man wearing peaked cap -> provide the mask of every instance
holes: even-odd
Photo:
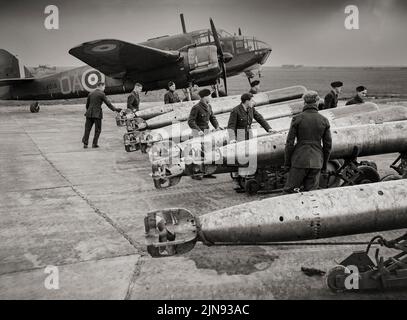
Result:
[[[215,129],[220,129],[218,122],[213,112],[210,103],[209,105],[211,92],[209,89],[203,89],[199,91],[200,100],[199,103],[193,106],[190,113],[188,120],[188,126],[192,129],[195,136],[200,135],[204,135],[206,131],[209,131],[209,121]]]
[[[309,91],[304,94],[303,98],[305,103],[304,109],[302,113],[293,117],[289,133],[287,137],[285,153],[285,168],[289,169],[289,173],[286,185],[284,189],[286,193],[291,193],[298,189],[299,190],[309,191],[318,189],[321,170],[325,172],[332,147],[332,141],[330,129],[330,124],[327,118],[319,114],[317,103],[319,99],[317,91]]]
[[[181,102],[181,100],[178,95],[176,91],[176,86],[174,82],[170,81],[168,84],[168,90],[164,97],[164,102],[165,104],[169,104]]]
[[[256,81],[252,81],[250,85],[251,85],[251,89],[250,89],[249,93],[254,94],[256,94],[260,92],[260,81],[258,80],[254,80]]]
[[[367,95],[367,88],[363,86],[358,86],[356,89],[356,95],[350,100],[345,104],[348,105],[361,104],[365,102],[365,99]]]
[[[337,107],[339,94],[341,93],[343,85],[343,82],[339,81],[336,81],[331,83],[331,90],[325,97],[324,101],[324,105],[323,109],[328,109],[335,108]]]

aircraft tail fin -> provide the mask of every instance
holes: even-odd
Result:
[[[21,62],[17,57],[13,55],[9,52],[3,49],[0,49],[0,79],[21,79],[30,78],[33,76],[30,72]]]

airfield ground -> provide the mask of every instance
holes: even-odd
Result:
[[[143,219],[146,212],[156,209],[182,207],[200,214],[261,198],[266,196],[250,197],[234,193],[232,183],[228,175],[219,176],[216,180],[196,181],[184,177],[177,187],[165,190],[155,190],[150,176],[151,168],[147,156],[139,153],[125,153],[122,142],[123,128],[116,127],[113,113],[106,111],[100,143],[101,148],[83,150],[81,142],[84,122],[83,106],[42,106],[40,114],[31,114],[26,107],[0,107],[0,299],[303,299],[407,299],[407,290],[379,293],[335,294],[328,290],[323,277],[309,277],[301,272],[301,266],[328,270],[355,250],[363,250],[365,246],[350,244],[340,246],[340,242],[368,242],[373,235],[362,235],[330,239],[326,245],[316,241],[302,245],[231,247],[206,247],[200,244],[191,252],[182,257],[153,259],[145,252]],[[46,266],[59,266],[59,290],[47,290],[44,285]],[[393,173],[388,168],[396,155],[374,157],[382,174]],[[383,233],[388,239],[400,236],[405,230]]]

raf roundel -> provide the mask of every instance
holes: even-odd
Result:
[[[117,46],[116,44],[100,44],[102,45],[98,45],[92,48],[91,51],[99,53],[109,52],[114,50],[118,47]]]
[[[94,90],[97,88],[97,84],[100,82],[105,82],[105,76],[101,73],[98,71],[93,69],[89,69],[82,74],[82,84],[84,89],[89,92]]]

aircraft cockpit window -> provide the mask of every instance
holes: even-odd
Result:
[[[245,39],[245,46],[248,51],[253,51],[257,48],[255,48],[255,44],[253,39]]]
[[[226,31],[222,29],[218,29],[218,35],[221,39],[222,38],[232,37],[232,35]]]
[[[236,52],[239,53],[247,52],[247,49],[245,48],[245,44],[243,40],[236,40],[235,44],[236,48]]]
[[[208,33],[203,33],[199,35],[195,38],[195,43],[198,44],[205,44],[210,42]]]
[[[227,52],[232,54],[234,53],[233,46],[233,41],[229,40],[223,40],[222,42],[221,40],[221,45],[224,52]]]
[[[261,41],[258,40],[256,41],[257,49],[269,49],[269,46],[265,43]]]

